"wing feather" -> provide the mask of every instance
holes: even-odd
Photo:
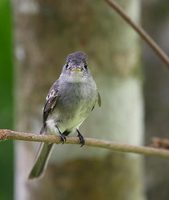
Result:
[[[99,107],[101,107],[101,97],[99,91],[98,94],[98,101],[97,99]]]
[[[52,86],[49,91],[48,95],[47,95],[45,104],[43,110],[43,129],[45,129],[46,125],[46,121],[49,115],[50,114],[52,113],[57,103],[58,95],[58,81],[56,81]]]
[[[95,102],[91,110],[92,112],[95,107],[95,106],[97,102],[100,108],[101,104],[101,97],[99,93],[98,91],[96,102],[95,100]]]

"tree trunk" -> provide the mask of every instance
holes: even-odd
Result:
[[[22,130],[38,132],[42,124],[42,109],[45,97],[51,84],[58,76],[65,61],[65,58],[68,53],[78,50],[83,50],[89,55],[89,66],[96,81],[102,97],[102,108],[96,108],[89,118],[81,127],[81,131],[86,136],[93,137],[139,145],[142,144],[143,136],[143,117],[142,84],[140,73],[139,55],[140,51],[137,36],[112,10],[104,1],[98,0],[86,0],[82,1],[78,0],[65,1],[59,0],[54,1],[30,0],[14,0],[15,22],[15,38],[17,63],[16,68],[16,126],[17,130]],[[144,199],[142,176],[142,160],[135,155],[130,154],[114,153],[104,150],[94,148],[80,147],[72,145],[56,145],[45,175],[41,180],[28,181],[27,176],[32,165],[37,150],[29,143],[18,142],[16,146],[16,168],[15,189],[16,193],[15,197],[17,200],[60,199],[79,199],[92,199],[140,200]],[[140,0],[121,0],[120,2],[135,21],[139,20]]]
[[[168,70],[158,57],[148,48],[144,48],[144,62],[146,78],[145,85],[146,85],[145,89],[146,119],[146,142],[149,144],[152,138],[155,137],[168,138],[169,122],[168,124],[169,118],[169,105],[168,107],[169,97],[168,89],[169,83],[169,75]],[[164,2],[161,1],[153,2],[144,1],[144,25],[145,29],[149,32],[161,47],[164,51],[169,52],[169,44],[168,40],[169,30],[169,14],[168,16],[169,3],[168,1]],[[168,200],[169,198],[169,170],[168,172],[169,164],[169,160],[165,159],[155,158],[151,157],[146,159],[146,171],[147,195],[149,200],[159,200],[157,199]]]

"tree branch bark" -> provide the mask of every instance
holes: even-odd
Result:
[[[151,48],[158,56],[167,66],[169,69],[169,58],[168,56],[159,46],[152,38],[142,27],[137,25],[125,12],[120,5],[113,0],[105,0],[111,8],[115,10],[131,27],[138,33],[141,37]]]
[[[134,146],[135,145],[122,144],[110,141],[103,140],[91,138],[85,138],[85,146],[95,147],[102,148],[110,150],[119,152],[132,153],[141,154],[147,156],[156,156],[160,157],[169,158],[169,152],[168,150],[153,148],[154,147]],[[8,139],[15,140],[29,141],[36,142],[43,142],[61,144],[60,137],[56,135],[43,135],[31,133],[19,132],[6,129],[0,129],[0,140],[10,140]],[[79,139],[76,137],[67,137],[67,142],[66,140],[65,144],[79,144]]]
[[[169,150],[169,139],[164,138],[154,137],[153,139],[152,137],[152,142],[151,146],[156,148],[160,148]]]

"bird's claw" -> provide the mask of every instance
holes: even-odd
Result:
[[[66,141],[66,136],[62,134],[60,134],[60,139],[63,145]]]
[[[79,135],[77,135],[79,139],[79,143],[81,144],[81,148],[85,143],[85,142],[84,138],[79,131],[80,130],[77,130],[78,134]]]
[[[80,143],[79,141],[80,145],[81,143],[80,147],[82,147],[85,143],[85,141],[83,137],[84,136],[80,137],[79,138]]]

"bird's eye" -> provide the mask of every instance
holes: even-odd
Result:
[[[68,63],[66,63],[65,67],[67,70],[69,66]]]
[[[84,67],[85,70],[87,70],[87,64],[85,64]]]

